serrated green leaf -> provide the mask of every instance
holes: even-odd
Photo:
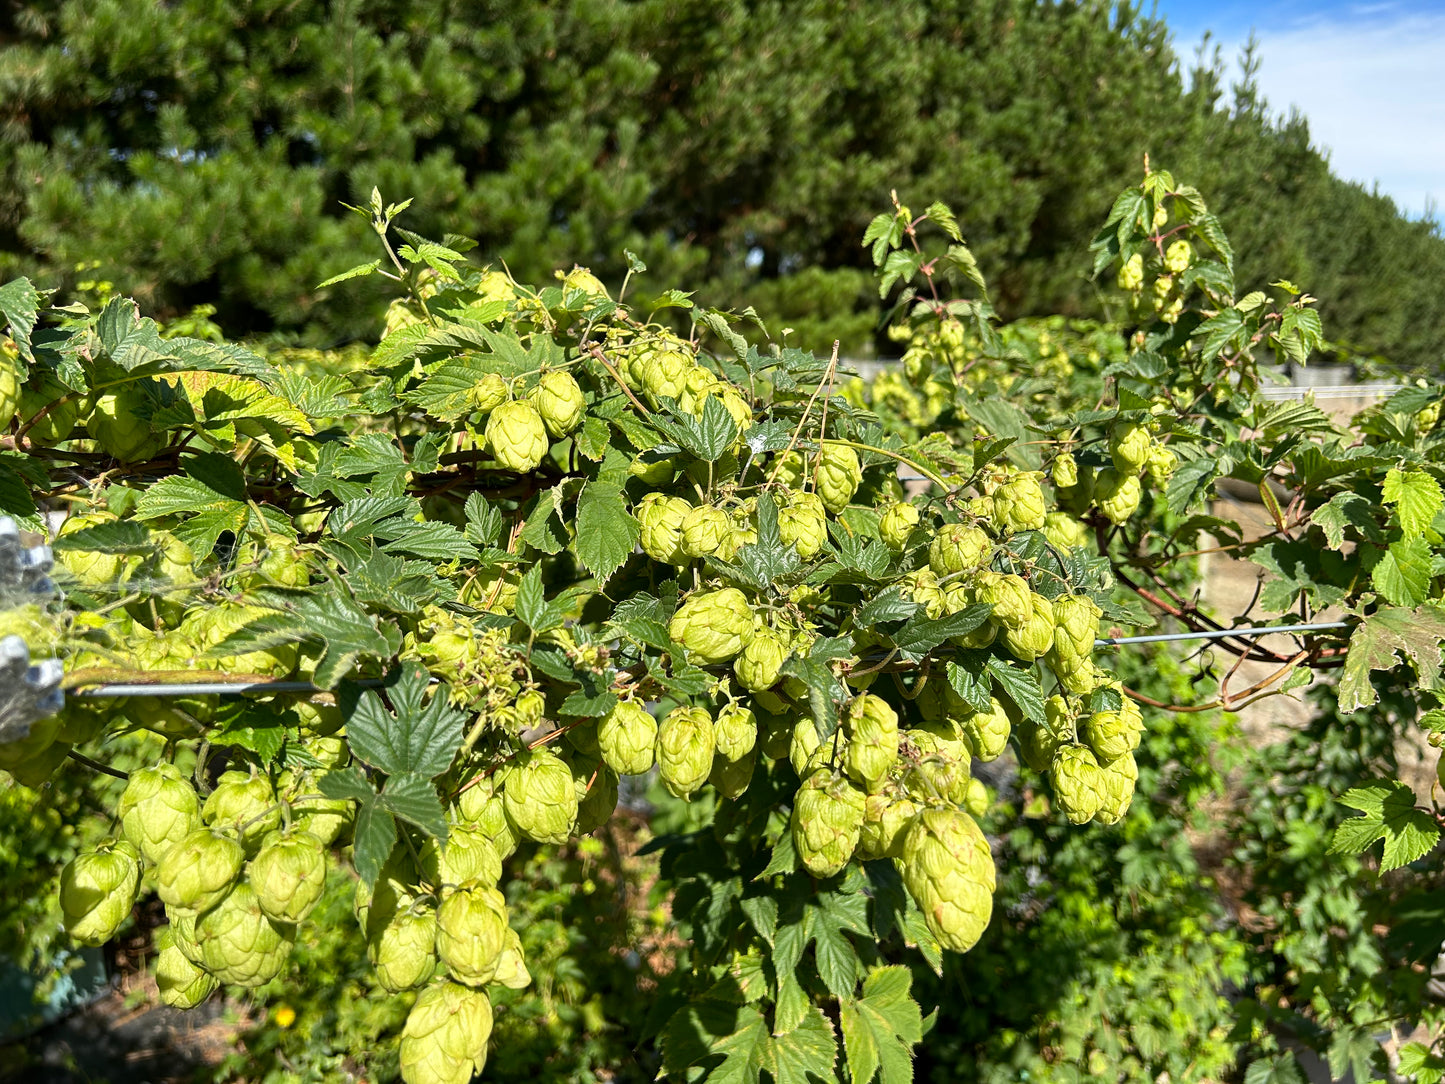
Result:
[[[377,691],[367,690],[354,697],[342,697],[349,746],[359,759],[389,774],[416,773],[428,780],[448,769],[462,741],[464,714],[450,707],[444,688],[439,687],[429,701],[424,698],[429,684],[426,670],[414,664],[402,667],[385,688],[395,710],[389,712]]]
[[[851,1084],[867,1084],[878,1074],[882,1084],[912,1084],[912,1047],[922,1040],[922,1017],[919,1005],[910,997],[911,975],[905,966],[892,966],[876,969],[865,980],[861,998],[843,1000],[840,1005],[840,1021]]]
[[[380,804],[397,817],[417,826],[429,835],[444,841],[447,837],[447,818],[434,785],[426,775],[417,772],[405,771],[393,775],[388,779],[380,795]]]
[[[1422,687],[1432,690],[1440,688],[1440,644],[1445,641],[1445,614],[1433,606],[1423,606],[1416,610],[1387,608],[1366,617],[1352,634],[1338,689],[1338,708],[1344,714],[1374,704],[1378,696],[1368,676],[1373,670],[1391,670],[1401,661],[1413,661]]]
[[[1435,478],[1424,471],[1391,469],[1386,475],[1382,489],[1382,499],[1385,504],[1395,506],[1395,514],[1406,541],[1421,536],[1445,503],[1445,496]]]
[[[578,502],[577,527],[574,545],[578,558],[597,578],[600,583],[605,582],[630,556],[641,535],[640,525],[627,509],[620,486],[598,479],[587,483]]]
[[[1421,537],[1393,542],[1385,554],[1371,571],[1371,583],[1380,594],[1394,606],[1411,607],[1420,605],[1428,597],[1432,572],[1432,553],[1429,544]]]

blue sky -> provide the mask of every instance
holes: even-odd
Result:
[[[1413,217],[1424,215],[1428,207],[1437,219],[1445,222],[1445,0],[1312,0],[1158,0],[1158,11],[1170,25],[1176,52],[1187,60],[1207,29],[1232,63],[1252,30],[1259,40],[1262,63],[1258,81],[1272,111],[1284,112],[1294,105],[1308,118],[1313,141],[1327,151],[1336,174],[1379,188]]]

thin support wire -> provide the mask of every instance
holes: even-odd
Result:
[[[1349,627],[1347,622],[1318,623],[1226,629],[1112,638],[1100,638],[1095,640],[1096,647],[1149,643],[1245,637],[1260,637],[1273,634],[1289,634],[1338,630]]]

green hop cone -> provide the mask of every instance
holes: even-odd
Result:
[[[1136,703],[1127,696],[1123,696],[1120,709],[1116,711],[1096,711],[1084,718],[1080,727],[1080,736],[1093,752],[1100,765],[1108,764],[1130,754],[1138,747],[1143,731],[1143,722],[1140,710]]]
[[[1081,595],[1067,595],[1053,601],[1055,631],[1053,655],[1066,658],[1089,658],[1092,654],[1102,612],[1092,599]]]
[[[905,575],[899,583],[900,588],[908,598],[922,606],[930,619],[935,619],[946,613],[947,603],[943,590],[939,587],[937,575],[929,568],[915,570]]]
[[[1070,488],[1078,485],[1078,473],[1077,464],[1072,453],[1066,451],[1061,453],[1054,459],[1051,469],[1051,480],[1056,487],[1065,488]]]
[[[1194,255],[1190,241],[1183,239],[1179,239],[1170,244],[1164,255],[1163,263],[1166,270],[1171,273],[1178,274],[1186,270],[1193,263]]]
[[[801,492],[794,493],[778,511],[778,526],[780,539],[783,544],[795,546],[800,558],[807,560],[817,555],[822,549],[827,537],[827,525],[825,508],[822,500],[817,494]]]
[[[717,556],[725,560],[731,557],[736,548],[731,519],[723,510],[707,505],[690,508],[681,522],[679,549],[684,557],[693,558]]]
[[[658,725],[656,756],[660,778],[670,793],[679,798],[687,798],[708,780],[717,746],[713,719],[705,708],[680,706],[671,710]]]
[[[205,1001],[220,985],[218,980],[187,957],[175,943],[171,928],[167,927],[157,940],[159,951],[155,966],[155,976],[161,1001],[172,1008],[191,1009]]]
[[[1081,548],[1087,546],[1090,538],[1088,528],[1077,519],[1065,512],[1057,511],[1046,514],[1043,532],[1046,540],[1055,547],[1062,550]]]
[[[1117,422],[1109,428],[1108,444],[1115,470],[1121,474],[1135,474],[1146,464],[1151,446],[1151,440],[1147,427],[1136,422]]]
[[[624,700],[618,702],[601,720],[598,726],[598,744],[601,755],[608,765],[620,775],[639,775],[649,771],[654,762],[657,722],[641,703],[634,700]]]
[[[682,551],[682,524],[693,508],[686,500],[654,492],[646,495],[634,508],[634,514],[641,527],[641,545],[645,553],[654,560],[673,565],[686,565],[689,557]]]
[[[103,395],[96,399],[87,421],[87,431],[105,453],[125,463],[143,462],[157,456],[167,445],[167,433],[154,429],[148,420],[143,420],[142,413],[149,414],[147,400],[137,382],[123,384],[113,393]]]
[[[754,626],[753,614],[743,593],[734,587],[697,593],[680,607],[669,622],[668,631],[672,640],[685,648],[690,660],[699,665],[710,665],[731,661],[742,651],[752,634]]]
[[[825,443],[820,451],[816,473],[816,491],[827,510],[836,514],[841,513],[850,503],[862,480],[862,469],[857,454],[852,448],[834,443]]]
[[[1093,820],[1100,824],[1111,825],[1118,823],[1127,812],[1131,803],[1137,781],[1138,771],[1134,756],[1130,753],[1101,768],[1103,779],[1101,802]]]
[[[960,523],[944,525],[935,535],[929,547],[929,567],[934,574],[939,577],[979,568],[992,550],[994,544],[987,533],[978,527]]]
[[[504,948],[493,983],[512,989],[522,989],[531,984],[531,977],[527,968],[520,938],[516,931],[509,928],[507,946]]]
[[[990,922],[996,873],[988,842],[972,817],[962,810],[925,809],[912,821],[905,832],[899,864],[904,885],[919,908],[930,931],[945,949],[965,953],[975,945]]]
[[[750,751],[734,761],[719,754],[715,756],[707,779],[723,797],[729,799],[736,799],[746,791],[752,777],[756,762],[756,751]]]
[[[22,395],[21,385],[22,375],[19,351],[13,339],[5,337],[0,339],[0,429],[8,429],[19,407]]]
[[[896,500],[888,506],[880,516],[879,529],[881,537],[887,546],[896,552],[903,550],[921,519],[918,509],[911,503]]]
[[[844,723],[848,740],[842,759],[844,769],[850,778],[870,793],[879,790],[898,760],[900,734],[897,714],[887,702],[876,696],[866,693],[857,697],[850,705]]]
[[[197,916],[193,913],[174,912],[168,907],[164,909],[169,925],[165,931],[170,943],[180,950],[183,956],[197,966],[201,966],[202,955],[200,946],[196,940],[196,926]]]
[[[756,627],[752,637],[734,662],[734,671],[741,686],[750,692],[761,692],[771,688],[779,681],[781,669],[789,654],[789,648],[778,635],[766,627]]]
[[[567,764],[548,749],[542,748],[528,753],[509,774],[503,787],[503,805],[508,819],[520,835],[538,842],[560,844],[566,842],[576,829],[578,809],[571,772]]]
[[[1099,472],[1094,495],[1098,507],[1111,522],[1118,526],[1128,520],[1137,509],[1142,498],[1142,488],[1139,478],[1133,474],[1122,474],[1112,469],[1107,468]]]
[[[966,711],[957,718],[958,730],[969,746],[973,758],[985,762],[997,759],[1005,749],[1011,732],[1011,720],[1002,702],[996,697],[990,697],[989,711]]]
[[[687,389],[689,377],[698,366],[690,350],[674,339],[672,343],[665,343],[651,352],[640,368],[640,381],[642,388],[656,407],[663,398],[680,399]]]
[[[899,788],[889,788],[878,793],[866,795],[864,814],[858,848],[858,855],[865,860],[901,857],[904,833],[912,819],[923,807]]]
[[[156,876],[158,894],[165,905],[176,912],[196,914],[208,910],[226,896],[241,871],[246,856],[242,847],[232,836],[203,827],[188,834],[168,850],[157,867]]]
[[[521,401],[511,401],[498,406],[489,415],[485,429],[486,443],[497,463],[505,469],[521,473],[534,471],[548,452],[549,444],[545,423],[532,403]]]
[[[1130,292],[1137,291],[1142,287],[1144,279],[1144,267],[1142,254],[1136,252],[1122,265],[1117,277],[1117,284],[1120,289]]]
[[[992,619],[1005,630],[1019,630],[1036,617],[1033,600],[1035,596],[1024,579],[1017,575],[1004,575],[985,570],[979,574],[974,583],[975,596],[978,602],[993,606]]]
[[[484,1068],[492,1026],[491,1003],[486,992],[443,980],[428,987],[418,996],[407,1017],[400,1040],[400,1068],[404,1084],[466,1084]]]
[[[115,810],[125,837],[151,864],[158,864],[170,847],[201,826],[199,797],[191,784],[183,778],[175,764],[164,763],[132,772]]]
[[[1032,614],[1024,624],[1017,628],[1005,628],[1003,634],[1004,645],[1015,657],[1024,662],[1031,662],[1048,652],[1053,645],[1055,629],[1055,621],[1052,604],[1040,594],[1032,593],[1030,600]]]
[[[506,815],[503,795],[491,776],[479,776],[468,784],[459,794],[455,808],[462,821],[477,827],[491,839],[500,857],[505,859],[515,851],[517,842],[515,830]]]
[[[1059,695],[1052,695],[1045,702],[1045,716],[1043,720],[1028,718],[1021,719],[1018,728],[1019,745],[1023,760],[1028,767],[1037,772],[1048,772],[1057,752],[1062,746],[1075,740],[1075,727],[1073,715],[1065,698]]]
[[[314,795],[315,786],[309,786],[304,792],[289,800],[293,801],[293,824],[297,829],[315,835],[325,847],[335,843],[352,827],[354,819],[354,808],[348,799],[331,799]]]
[[[758,734],[758,725],[755,715],[746,705],[730,702],[719,711],[714,722],[714,734],[717,754],[731,761],[740,760],[754,749]]]
[[[325,887],[326,869],[326,847],[319,838],[306,831],[276,832],[268,834],[255,857],[248,863],[247,876],[261,909],[269,918],[282,923],[298,923],[307,917],[319,900]]]
[[[581,425],[587,403],[580,387],[569,372],[553,370],[542,375],[537,385],[530,394],[530,399],[542,419],[548,433],[555,438],[562,438],[573,432]]]
[[[79,854],[61,870],[59,898],[66,931],[75,941],[92,946],[102,945],[111,938],[130,914],[139,893],[140,870],[138,850],[126,841],[109,841],[92,851]]]
[[[1167,485],[1177,466],[1177,458],[1173,451],[1163,445],[1155,445],[1150,451],[1146,466],[1151,484],[1157,488],[1161,488]]]
[[[95,587],[113,586],[127,581],[135,565],[134,559],[122,555],[82,549],[67,549],[57,553],[58,562],[83,584]],[[109,512],[95,512],[69,516],[61,525],[57,533],[57,537],[66,537],[103,524],[115,522],[118,518]]]
[[[270,782],[267,778],[254,772],[228,771],[223,773],[202,808],[202,821],[214,828],[232,833],[250,853],[254,853],[265,836],[281,824],[281,812]]]
[[[795,850],[803,864],[814,876],[822,878],[833,876],[845,867],[858,847],[864,816],[866,795],[850,783],[844,775],[826,768],[820,768],[808,774],[795,796],[791,822]]]
[[[455,981],[472,986],[483,986],[494,978],[507,942],[508,919],[504,898],[496,888],[479,882],[467,882],[446,895],[436,913],[436,947],[438,959]]]
[[[1018,472],[997,488],[993,495],[994,521],[1002,532],[1011,533],[1041,529],[1044,525],[1046,512],[1040,472]]]
[[[398,912],[368,940],[367,953],[378,982],[384,989],[394,993],[418,987],[430,979],[436,970],[435,944],[437,935],[436,913],[428,907],[415,906]]]
[[[574,784],[578,801],[578,834],[586,835],[605,825],[611,818],[616,809],[618,800],[618,777],[614,771],[597,758],[578,758],[572,765]]]
[[[815,721],[811,715],[804,713],[796,716],[792,723],[789,738],[788,758],[799,778],[806,776],[809,763],[821,744]]]
[[[65,398],[73,393],[52,374],[46,371],[41,375],[39,383],[25,386],[21,391],[18,412],[23,423],[31,423],[26,435],[27,441],[50,447],[68,440],[79,419],[80,402],[74,398]],[[0,416],[4,415],[4,407],[0,404]]]
[[[472,389],[469,396],[469,404],[478,414],[488,414],[507,401],[509,389],[506,380],[497,373],[489,373],[484,375]]]
[[[1072,823],[1081,825],[1091,820],[1102,806],[1104,781],[1103,773],[1093,753],[1087,746],[1079,744],[1064,744],[1058,749],[1049,771],[1051,783],[1059,806]]]
[[[434,886],[454,885],[473,880],[495,885],[500,881],[502,874],[502,859],[494,842],[480,826],[468,824],[451,825],[445,843],[432,838],[424,844],[418,856],[418,864],[423,877]]]
[[[201,965],[223,983],[253,988],[263,985],[276,977],[285,963],[293,943],[294,926],[275,923],[262,911],[254,891],[247,882],[241,881],[215,906],[199,915],[196,921],[195,936],[201,950]]]

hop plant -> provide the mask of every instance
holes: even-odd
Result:
[[[236,836],[249,853],[256,850],[265,836],[281,824],[281,812],[271,785],[267,778],[254,772],[230,771],[223,773],[202,808],[202,820],[214,828],[228,831]]]
[[[789,654],[789,648],[778,635],[766,627],[755,627],[754,633],[734,662],[734,671],[742,687],[751,692],[761,692],[773,687],[779,680],[782,667]]]
[[[988,843],[973,818],[961,810],[925,809],[914,818],[904,834],[900,867],[904,885],[922,913],[927,926],[943,947],[960,953],[970,950],[990,923],[996,874]]]
[[[494,780],[486,775],[471,781],[459,794],[456,805],[457,814],[466,823],[476,826],[491,839],[500,857],[504,859],[515,851],[517,840],[512,824],[506,815],[503,797]]]
[[[668,630],[671,639],[685,648],[691,660],[703,666],[731,661],[743,650],[753,631],[754,619],[746,598],[736,587],[696,593],[676,611],[669,623]]]
[[[781,543],[795,545],[800,558],[805,560],[812,559],[822,548],[827,538],[826,514],[823,500],[815,493],[799,492],[793,495],[778,511],[778,529]]]
[[[242,880],[216,905],[198,916],[195,929],[196,940],[200,947],[203,967],[221,982],[251,988],[261,986],[275,978],[286,961],[293,943],[294,927],[273,922],[263,911],[250,884]]]
[[[1066,451],[1061,453],[1054,459],[1051,469],[1051,480],[1056,487],[1069,488],[1077,485],[1079,480],[1077,465],[1073,455]]]
[[[1177,458],[1174,452],[1165,446],[1156,444],[1151,448],[1146,465],[1151,484],[1157,488],[1161,488],[1167,485],[1177,466]]]
[[[437,934],[436,913],[430,907],[414,906],[398,912],[372,936],[368,938],[367,953],[378,982],[386,991],[397,992],[415,988],[427,982],[434,974],[437,961],[435,949]]]
[[[548,433],[555,438],[561,438],[570,434],[580,426],[586,409],[585,397],[575,378],[569,372],[553,370],[543,374],[530,395],[530,400],[540,416]]]
[[[850,783],[844,774],[822,767],[807,774],[795,796],[791,822],[795,850],[804,866],[816,877],[829,877],[841,871],[848,863],[858,846],[863,820],[866,795]]]
[[[1041,529],[1044,525],[1046,512],[1040,472],[1028,471],[1015,474],[997,488],[993,494],[993,520],[1001,531],[1009,533]]]
[[[498,464],[505,469],[521,473],[534,471],[548,452],[549,444],[545,423],[533,404],[521,401],[511,401],[496,407],[489,415],[485,429],[485,438],[487,445]]]
[[[1194,255],[1190,241],[1183,239],[1179,239],[1170,244],[1164,255],[1163,264],[1167,271],[1174,274],[1182,273],[1193,263]]]
[[[848,740],[843,757],[843,766],[848,776],[871,794],[879,789],[898,760],[900,734],[897,714],[887,702],[872,694],[864,693],[856,698],[849,707],[845,722]]]
[[[145,395],[137,381],[121,385],[114,393],[102,395],[96,399],[87,421],[87,431],[107,454],[122,462],[130,463],[151,460],[165,448],[167,441],[166,434],[153,428],[145,419],[149,414]]]
[[[508,384],[503,377],[495,373],[486,373],[472,389],[469,396],[469,404],[479,414],[487,415],[507,401],[509,393]]]
[[[231,836],[203,827],[190,833],[170,848],[160,862],[156,872],[158,895],[170,910],[195,914],[208,910],[226,896],[241,871],[245,856],[243,847]]]
[[[1143,722],[1140,710],[1136,703],[1121,692],[1122,702],[1119,710],[1094,712],[1085,717],[1080,728],[1082,737],[1101,765],[1109,764],[1133,752],[1138,747],[1143,731]]]
[[[549,750],[542,748],[527,753],[508,774],[503,787],[503,806],[508,820],[520,835],[538,842],[558,844],[565,843],[575,831],[578,813],[576,796],[571,773],[566,763]]]
[[[1117,422],[1109,428],[1108,444],[1115,470],[1121,474],[1135,474],[1146,464],[1151,446],[1151,440],[1147,427],[1136,422]]]
[[[756,717],[747,706],[734,702],[726,705],[719,711],[714,722],[714,732],[717,754],[730,761],[738,761],[751,752],[756,744],[758,729]]]
[[[438,959],[454,981],[472,986],[483,986],[494,978],[507,942],[508,921],[505,902],[498,889],[477,881],[467,882],[445,895],[436,913],[436,947]]]
[[[707,781],[717,746],[713,720],[705,708],[680,706],[671,710],[659,723],[657,734],[656,758],[661,780],[670,793],[679,798],[687,798]]]
[[[1054,793],[1060,807],[1073,824],[1085,824],[1093,818],[1102,806],[1104,780],[1102,771],[1092,751],[1083,744],[1063,744],[1056,751],[1050,770],[1050,778]]]
[[[894,501],[881,513],[879,526],[880,534],[886,545],[894,551],[902,551],[920,521],[921,516],[918,510],[913,504],[902,501]]]
[[[1053,644],[1055,632],[1055,622],[1052,603],[1040,594],[1030,593],[1031,616],[1020,626],[1015,628],[1005,627],[1003,631],[1004,646],[1020,661],[1031,662],[1048,652]]]
[[[1127,753],[1111,763],[1101,767],[1103,780],[1099,808],[1094,817],[1095,822],[1105,825],[1113,825],[1122,819],[1129,809],[1137,782],[1138,768],[1132,753]]]
[[[838,514],[849,505],[862,480],[862,469],[856,452],[850,447],[831,442],[824,444],[818,455],[818,464],[816,470],[816,491],[828,511]]]
[[[325,846],[320,839],[306,831],[269,833],[257,854],[247,866],[247,876],[262,912],[277,922],[298,923],[308,916],[320,898],[325,886],[326,868]]]
[[[1100,509],[1111,522],[1117,525],[1126,522],[1137,509],[1142,498],[1142,488],[1138,477],[1133,474],[1123,474],[1107,468],[1099,472],[1095,490],[1095,498]]]
[[[138,850],[129,842],[111,840],[92,851],[79,854],[61,870],[59,898],[66,931],[75,940],[85,945],[98,946],[109,940],[129,916],[139,893],[140,868]]]
[[[125,837],[151,864],[158,864],[170,847],[200,826],[201,820],[199,798],[194,788],[184,779],[175,764],[164,763],[132,772],[115,810]]]
[[[978,576],[975,582],[975,596],[979,602],[993,606],[992,617],[1004,630],[1019,630],[1037,617],[1033,602],[1034,594],[1030,591],[1027,581],[1020,576],[1011,574],[1006,575],[985,571]]]
[[[1006,748],[1012,725],[1007,711],[999,698],[991,697],[988,711],[968,711],[957,718],[958,727],[974,758],[986,762],[997,759]]]
[[[736,548],[730,517],[721,509],[707,505],[690,508],[681,522],[679,548],[684,557],[693,558],[717,556],[725,560],[731,557]]]
[[[867,794],[865,801],[863,822],[860,832],[858,856],[866,860],[901,857],[905,830],[915,816],[923,807],[901,788],[889,787],[876,793]]]
[[[979,568],[992,550],[993,544],[987,533],[977,527],[961,523],[943,525],[935,535],[929,547],[929,568],[936,576],[941,577]]]
[[[486,992],[442,979],[428,987],[418,996],[406,1018],[400,1042],[400,1066],[404,1084],[467,1084],[485,1065],[492,1024],[491,1004]]]
[[[645,553],[654,560],[673,565],[685,565],[689,557],[682,551],[682,526],[693,508],[686,500],[654,492],[646,495],[633,510],[641,528],[640,543]]]
[[[609,766],[620,775],[640,775],[651,769],[655,759],[655,746],[658,727],[656,721],[643,705],[634,700],[621,700],[599,721],[597,733],[600,754]]]
[[[157,940],[158,953],[155,966],[155,977],[161,1001],[172,1008],[189,1009],[203,1003],[219,986],[219,981],[185,955],[175,942],[171,927],[166,927]]]

